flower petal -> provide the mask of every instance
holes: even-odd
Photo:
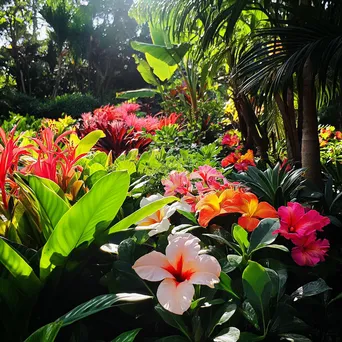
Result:
[[[174,278],[174,276],[165,269],[171,266],[166,257],[166,256],[159,252],[153,251],[145,255],[138,259],[135,263],[132,268],[133,268],[140,278],[150,281],[160,281],[166,278]]]
[[[140,206],[141,208],[147,205],[160,199],[165,198],[160,194],[155,194],[153,195],[152,195],[146,198],[143,198],[140,203]]]
[[[273,206],[266,202],[260,202],[253,216],[261,218],[277,218],[278,216],[277,212]]]
[[[259,220],[256,218],[245,216],[243,216],[238,219],[238,224],[242,227],[249,232],[251,232],[256,228],[259,223]]]
[[[186,268],[190,269],[194,272],[188,280],[193,284],[206,285],[213,288],[215,283],[219,283],[219,278],[221,271],[221,267],[217,260],[213,257],[208,255],[200,255],[193,261],[184,265]]]
[[[188,310],[191,304],[194,294],[194,288],[192,284],[186,281],[179,283],[174,279],[165,279],[159,286],[157,292],[157,297],[159,302],[163,307],[165,309],[175,314],[181,315]]]
[[[166,247],[166,256],[169,262],[175,269],[179,269],[179,262],[185,263],[190,261],[196,258],[200,250],[200,246],[199,244],[200,240],[196,237],[190,234],[181,234],[177,235],[169,235],[168,239],[170,244]]]

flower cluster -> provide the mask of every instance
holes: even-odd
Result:
[[[271,218],[278,217],[276,210],[269,204],[265,202],[259,202],[258,198],[253,194],[249,192],[239,183],[231,183],[217,170],[207,165],[200,167],[192,173],[172,171],[167,179],[162,180],[165,190],[165,196],[175,195],[181,196],[183,201],[190,205],[192,212],[198,212],[198,221],[201,226],[207,227],[210,221],[214,218],[221,215],[235,213],[241,214],[238,223],[244,228],[249,231],[254,230],[259,223],[259,219],[269,217]]]
[[[115,158],[122,153],[135,148],[141,152],[145,151],[152,140],[143,133],[145,132],[153,134],[156,130],[168,125],[175,124],[179,118],[179,115],[173,113],[168,117],[153,117],[149,115],[142,117],[137,117],[137,112],[140,108],[140,105],[132,103],[124,103],[119,106],[112,106],[108,105],[94,110],[94,113],[86,113],[82,114],[82,120],[78,126],[77,133],[82,138],[92,131],[99,129],[104,132],[105,137],[99,140],[96,146],[98,149],[107,153],[111,152]]]
[[[203,254],[199,255],[200,249],[199,239],[191,234],[180,234],[178,235],[169,235],[165,255],[157,251],[153,251],[143,256],[136,261],[133,268],[139,277],[146,280],[156,282],[162,281],[157,290],[157,298],[160,304],[167,310],[178,315],[182,315],[190,306],[195,293],[194,284],[205,285],[214,288],[214,285],[219,282],[221,268],[218,262],[214,257]]]
[[[292,242],[295,246],[292,250],[291,254],[294,261],[301,266],[313,266],[320,262],[325,260],[324,258],[330,246],[328,239],[317,239],[317,231],[322,231],[324,227],[330,223],[330,219],[321,215],[315,210],[312,210],[305,208],[300,204],[295,202],[289,202],[286,207],[284,205],[278,209],[280,220],[280,228],[273,233],[279,233],[279,234]]]
[[[221,161],[222,168],[223,167],[228,167],[229,165],[233,165],[235,169],[239,172],[246,171],[248,168],[248,166],[254,166],[256,165],[254,161],[254,155],[252,150],[248,150],[244,155],[237,151],[233,152],[232,152],[226,157]]]
[[[234,130],[232,129],[225,133],[222,139],[222,145],[225,145],[229,147],[237,147],[240,143],[241,140],[240,135],[241,135],[239,131],[238,130]]]
[[[340,141],[342,140],[342,132],[340,131],[335,131],[335,127],[333,126],[328,126],[324,127],[321,127],[319,130],[319,139],[320,147],[323,147],[327,145],[331,140],[335,140]]]

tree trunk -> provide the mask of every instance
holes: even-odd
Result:
[[[309,58],[305,64],[303,70],[303,121],[302,144],[302,166],[307,169],[305,175],[305,177],[319,187],[322,188],[323,184],[321,174],[320,151],[318,136],[318,124],[316,108],[316,99],[314,79],[311,62]]]
[[[247,132],[246,148],[257,149],[257,155],[259,155],[262,160],[268,161],[268,140],[267,136],[261,135],[262,131],[257,118],[253,109],[248,99],[245,95],[240,93],[235,96],[235,100],[236,108],[238,112],[243,118],[246,125]]]
[[[292,161],[297,164],[300,163],[301,155],[300,148],[296,126],[296,120],[293,99],[293,91],[288,87],[286,99],[281,98],[280,94],[275,94],[274,97],[277,104],[283,120],[285,130],[286,138],[288,159]]]

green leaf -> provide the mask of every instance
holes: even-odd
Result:
[[[180,63],[182,59],[187,52],[190,46],[189,44],[185,43],[170,48],[165,46],[139,42],[133,40],[131,43],[132,48],[140,52],[146,53],[163,62],[170,66],[173,66]]]
[[[252,342],[261,341],[265,339],[265,337],[264,336],[260,336],[247,332],[243,332],[240,334],[240,338],[239,342]]]
[[[133,55],[134,58],[137,65],[137,69],[141,75],[145,82],[147,82],[147,83],[157,87],[159,86],[159,83],[152,71],[151,67],[149,65],[145,60],[141,59],[135,55]]]
[[[152,89],[144,88],[145,89],[140,89],[127,91],[121,92],[116,93],[116,98],[121,99],[127,99],[144,98],[148,98],[153,97],[160,92],[156,89]]]
[[[259,330],[260,328],[258,322],[258,318],[256,312],[248,300],[245,300],[242,304],[242,313],[245,318],[253,325],[256,330]]]
[[[198,225],[198,223],[194,214],[192,213],[181,210],[177,210],[178,212],[193,223],[197,225]]]
[[[175,65],[171,66],[161,60],[156,58],[148,53],[146,53],[145,56],[148,63],[152,69],[154,74],[163,82],[170,79],[178,68],[178,65]]]
[[[76,150],[76,154],[75,156],[77,157],[82,154],[87,153],[90,151],[93,146],[97,143],[99,139],[105,137],[105,134],[100,130],[94,130],[86,135],[79,143],[77,146]]]
[[[42,181],[42,178],[36,176],[30,175],[28,179],[29,179],[29,185],[34,192],[40,205],[41,209],[49,220],[52,226],[53,230],[57,225],[62,216],[68,211],[70,207],[57,193],[47,186],[45,182]],[[51,235],[49,234],[46,238],[47,238]]]
[[[62,322],[53,322],[42,327],[36,331],[25,340],[24,342],[51,342],[55,341],[56,336],[57,337],[58,333],[62,326]]]
[[[142,328],[140,328],[125,332],[121,334],[113,340],[111,341],[114,342],[133,342],[135,338],[141,329]]]
[[[214,314],[210,321],[207,331],[207,336],[210,337],[210,336],[213,332],[216,326],[221,325],[227,322],[233,316],[236,311],[237,307],[236,304],[227,303],[223,305],[215,308]]]
[[[259,264],[250,260],[248,265],[245,269],[242,275],[243,286],[246,297],[258,314],[260,315],[259,318],[261,318],[264,330],[265,332],[268,316],[269,303],[271,298],[272,286],[271,280],[266,270]]]
[[[230,327],[230,328],[222,330],[218,336],[214,338],[213,342],[236,342],[239,340],[240,336],[240,330],[234,327]]]
[[[326,283],[323,279],[319,278],[319,279],[306,284],[300,287],[290,295],[294,302],[295,301],[299,300],[306,297],[313,296],[327,291],[332,289],[326,284]]]
[[[122,205],[127,195],[129,184],[129,176],[127,172],[119,171],[108,174],[103,177],[93,186],[91,190],[80,199],[60,220],[43,249],[40,264],[41,278],[45,279],[55,267],[64,265],[66,259],[73,250],[85,242],[89,244],[93,241],[96,231],[105,229],[114,218]]]
[[[178,198],[171,196],[170,197],[166,197],[164,198],[151,203],[141,208],[125,218],[110,228],[108,230],[108,234],[112,234],[123,230],[128,228],[139,221],[153,214],[157,211],[164,207],[166,205],[177,200],[178,200]]]
[[[39,292],[42,284],[38,278],[29,264],[13,249],[0,237],[0,261],[4,266],[11,274],[14,278],[16,282],[18,287],[26,294],[30,296]]]
[[[250,244],[248,240],[248,235],[247,231],[240,226],[238,225],[234,225],[233,230],[233,236],[240,246],[241,250],[245,251],[249,246]]]
[[[131,175],[136,172],[136,166],[134,162],[127,160],[123,160],[125,161],[120,161],[117,163],[115,163],[115,169],[116,171],[120,171],[127,170],[130,176]]]
[[[156,342],[185,342],[189,341],[189,340],[182,336],[174,335],[173,336],[169,336],[161,338],[155,341]]]
[[[157,312],[165,322],[166,323],[182,332],[191,342],[191,338],[189,336],[189,334],[188,329],[184,321],[183,316],[177,315],[170,312],[166,310],[159,305],[155,306],[155,308]]]
[[[280,228],[280,224],[278,219],[274,219],[268,218],[269,219],[264,219],[260,221],[259,225],[257,227],[252,233],[250,240],[250,245],[247,253],[251,253],[256,249],[261,246],[269,245],[270,244],[276,239],[277,235],[272,233],[276,230]]]
[[[313,341],[303,335],[295,334],[280,334],[279,336],[280,338],[281,336],[280,341],[299,342],[311,342]]]
[[[222,272],[220,274],[220,283],[216,284],[215,287],[216,288],[220,290],[226,291],[232,295],[236,298],[240,298],[239,297],[234,291],[232,287],[232,280],[226,273]]]
[[[59,318],[56,322],[62,322],[62,326],[64,327],[84,318],[111,307],[115,304],[117,305],[125,303],[133,303],[138,302],[144,300],[150,299],[153,297],[134,293],[120,293],[114,294],[101,295],[94,298],[76,307],[66,314]]]

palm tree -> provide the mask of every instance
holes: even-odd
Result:
[[[314,1],[315,7],[305,4],[291,8],[283,20],[279,20],[276,26],[260,30],[255,36],[257,41],[251,49],[246,53],[239,66],[241,78],[248,77],[244,84],[243,91],[257,86],[270,96],[277,94],[283,94],[283,104],[286,100],[286,94],[289,89],[294,92],[293,80],[296,79],[299,102],[298,113],[298,127],[301,132],[301,156],[302,166],[307,168],[306,177],[317,185],[322,185],[319,144],[317,132],[318,128],[317,115],[317,103],[321,100],[330,99],[340,93],[342,52],[342,32],[341,19],[342,5],[340,1],[326,1]]]

